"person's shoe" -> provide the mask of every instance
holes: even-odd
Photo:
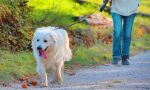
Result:
[[[129,65],[129,61],[126,59],[127,60],[122,60],[122,65]]]
[[[129,65],[129,60],[128,62],[129,56],[128,55],[124,55],[123,57],[122,55],[122,65]]]

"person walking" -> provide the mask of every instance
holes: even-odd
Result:
[[[113,20],[114,27],[113,34],[113,42],[112,59],[112,64],[118,64],[119,60],[123,59],[122,60],[122,64],[125,65],[129,65],[129,60],[128,62],[129,57],[130,49],[131,40],[132,28],[135,16],[136,16],[137,11],[140,1],[141,0],[111,0],[112,3],[111,8],[111,12]]]

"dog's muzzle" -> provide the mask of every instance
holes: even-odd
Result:
[[[37,49],[39,52],[39,56],[45,59],[46,59],[47,55],[46,56],[46,51],[48,47],[44,50],[39,46],[38,45]]]

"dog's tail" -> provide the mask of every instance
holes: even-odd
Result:
[[[69,48],[65,51],[65,55],[64,60],[66,61],[70,61],[72,58],[72,52],[70,48]]]
[[[67,32],[66,35],[67,33],[65,40],[65,55],[64,60],[66,61],[70,61],[72,58],[72,51],[69,46],[69,40]]]

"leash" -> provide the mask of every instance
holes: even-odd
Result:
[[[79,19],[79,20],[73,23],[66,25],[62,27],[57,27],[53,30],[62,28],[66,29],[78,23],[80,23],[86,20],[86,18],[95,13],[97,10],[96,11],[90,14],[84,16],[80,18]]]
[[[78,21],[68,25],[63,26],[62,28],[67,29],[67,28],[72,26],[78,23],[80,23],[86,20],[86,18],[95,13],[96,13],[97,10],[96,9],[93,13],[86,15],[80,18],[79,19]],[[104,0],[103,4],[100,8],[99,11],[102,12],[106,6],[106,5],[109,1],[110,0]],[[110,1],[110,5],[111,7],[111,0]]]

